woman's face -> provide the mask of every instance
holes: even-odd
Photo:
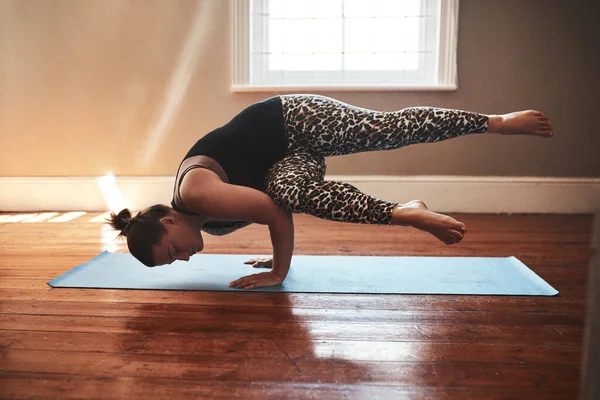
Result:
[[[204,244],[200,229],[197,229],[183,218],[176,215],[169,215],[162,218],[161,223],[166,227],[166,232],[163,236],[160,243],[153,246],[153,255],[156,265],[160,265],[169,264],[176,260],[181,260],[188,261],[191,256],[196,253],[202,251]]]

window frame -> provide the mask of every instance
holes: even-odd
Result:
[[[377,76],[388,78],[375,82],[360,82],[361,75],[366,76],[370,71],[347,71],[343,74],[355,77],[353,81],[332,84],[326,83],[327,73],[314,73],[304,77],[304,83],[298,84],[286,85],[272,79],[273,73],[258,70],[264,79],[260,84],[250,82],[250,69],[257,71],[257,63],[251,64],[250,50],[252,46],[250,5],[252,0],[231,0],[232,18],[232,80],[231,91],[236,92],[282,91],[315,90],[357,91],[368,90],[383,91],[387,90],[426,91],[449,91],[456,90],[458,86],[457,71],[457,48],[459,0],[440,0],[440,4],[435,37],[438,41],[435,45],[439,48],[438,56],[437,71],[431,71],[438,80],[417,85],[405,82],[398,82],[390,83],[390,78],[399,75],[396,71],[377,71]],[[298,77],[303,73],[285,72],[285,74]],[[331,74],[340,76],[338,71]]]

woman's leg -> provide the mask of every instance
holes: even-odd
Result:
[[[459,242],[466,231],[465,225],[450,217],[429,211],[423,202],[416,200],[401,205],[381,200],[364,193],[348,183],[324,180],[326,165],[324,157],[306,149],[297,149],[286,156],[270,169],[265,180],[265,191],[276,203],[286,210],[298,213],[304,213],[325,219],[342,222],[412,226],[416,228],[430,233],[448,245]]]
[[[361,192],[353,186],[345,183],[324,181],[325,169],[324,157],[368,151],[393,149],[416,143],[434,142],[474,133],[482,133],[488,130],[504,134],[532,134],[549,137],[551,133],[549,121],[541,113],[529,111],[498,116],[492,116],[462,111],[420,107],[391,112],[379,112],[355,107],[323,96],[305,95],[282,95],[282,101],[288,139],[288,155],[271,169],[267,177],[266,191],[276,202],[286,209],[336,221],[402,225],[409,225],[432,234],[447,244],[458,243],[466,231],[464,224],[448,216],[430,211],[422,201],[416,200],[401,205],[376,199]]]
[[[551,127],[548,118],[539,112],[527,111],[498,116],[491,116],[465,111],[426,107],[407,108],[399,111],[383,112],[375,111],[353,106],[331,98],[315,95],[282,95],[283,110],[288,138],[288,149],[307,148],[323,156],[332,156],[379,150],[390,150],[417,143],[436,142],[470,134],[490,132],[508,134],[535,134],[541,136],[551,136]]]
[[[290,153],[271,168],[267,175],[265,184],[266,192],[274,201],[286,210],[298,213],[306,213],[321,218],[335,221],[344,222],[376,224],[392,224],[392,212],[397,204],[379,200],[361,192],[354,186],[344,182],[328,181],[324,180],[326,165],[324,157],[308,150],[299,149]]]

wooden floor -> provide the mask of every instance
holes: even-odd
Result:
[[[124,244],[115,244],[102,223],[87,222],[98,213],[61,223],[0,223],[0,398],[129,399],[241,398],[246,399],[356,398],[367,399],[577,399],[586,303],[587,268],[590,251],[592,216],[535,216],[453,215],[467,224],[469,232],[461,244],[448,247],[427,234],[410,228],[342,224],[296,215],[296,254],[371,255],[516,256],[561,292],[557,297],[285,294],[107,290],[51,289],[46,282],[104,250],[125,251]],[[267,227],[251,226],[226,237],[205,236],[207,253],[271,253]]]

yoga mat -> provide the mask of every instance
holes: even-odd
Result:
[[[281,286],[255,289],[251,291],[273,292],[403,294],[454,294],[477,295],[529,295],[552,296],[558,292],[515,257],[498,258],[492,257],[401,257],[379,256],[315,256],[295,255],[288,276]],[[97,256],[47,283],[53,287],[180,290],[225,291],[243,291],[227,286],[230,282],[243,276],[269,270],[262,268],[256,269],[242,262],[265,255],[195,254],[188,262],[176,261],[170,265],[148,268],[127,253],[115,253],[103,252]]]

